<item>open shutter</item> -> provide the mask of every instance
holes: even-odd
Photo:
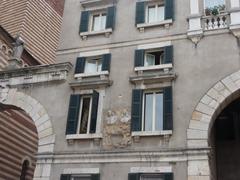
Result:
[[[144,66],[144,50],[135,50],[135,58],[134,65],[135,67],[139,67]]]
[[[164,64],[173,63],[173,46],[171,45],[172,46],[168,46],[164,47]]]
[[[70,100],[68,112],[67,125],[66,130],[66,134],[76,134],[77,127],[79,114],[80,104],[80,96],[79,94],[75,94],[70,96]]]
[[[71,180],[71,175],[69,174],[62,174],[60,178],[60,180]]]
[[[141,131],[142,113],[142,102],[143,94],[143,90],[139,89],[134,89],[132,92],[132,102],[131,119],[131,130],[134,131]]]
[[[91,176],[91,180],[100,180],[100,174],[92,174]]]
[[[128,176],[128,180],[140,180],[140,174],[138,173],[129,173]]]
[[[103,57],[102,67],[102,71],[109,71],[110,72],[111,57],[111,54],[104,54]]]
[[[115,26],[116,12],[116,7],[114,6],[110,7],[108,7],[107,12],[106,28],[107,29],[108,28],[112,28],[113,30]]]
[[[136,25],[138,24],[145,23],[145,2],[137,2],[136,5],[136,14],[135,21]]]
[[[95,133],[96,131],[97,116],[98,110],[99,92],[98,94],[98,92],[94,90],[93,92],[92,99],[92,103],[91,116],[90,129],[90,133]]]
[[[82,73],[84,73],[85,64],[86,58],[84,57],[78,57],[76,61],[75,72],[75,74]]]
[[[165,173],[164,176],[164,180],[173,180],[173,173]]]
[[[172,87],[166,87],[164,88],[163,89],[163,97],[164,95],[163,104],[163,130],[172,130],[173,128],[173,107],[172,102],[173,104],[172,99]]]
[[[89,11],[84,11],[81,13],[81,17],[80,26],[79,33],[86,32],[88,32],[89,18]]]
[[[169,19],[173,19],[174,21],[174,0],[165,0],[165,20]]]

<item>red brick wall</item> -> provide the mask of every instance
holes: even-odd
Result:
[[[65,0],[46,0],[46,2],[50,4],[57,12],[58,14],[62,16],[63,14],[64,4]]]

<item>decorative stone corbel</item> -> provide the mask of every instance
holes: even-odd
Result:
[[[198,44],[203,37],[203,36],[202,32],[201,34],[193,35],[188,35],[188,39],[192,41],[192,42],[195,46],[195,48],[196,48]]]

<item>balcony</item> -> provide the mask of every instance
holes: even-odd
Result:
[[[202,17],[202,26],[205,31],[212,30],[228,28],[230,23],[230,19],[229,14],[226,13],[222,13],[222,14],[206,16]]]

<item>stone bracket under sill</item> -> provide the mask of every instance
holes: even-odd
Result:
[[[91,80],[77,81],[77,80],[70,83],[69,84],[71,88],[76,89],[95,89],[104,87],[105,88],[111,86],[113,83],[113,81],[108,79],[98,79],[96,80]]]
[[[177,75],[175,73],[171,72],[167,73],[161,73],[145,74],[135,76],[131,76],[130,79],[129,79],[131,83],[136,84],[150,84],[164,82],[171,81],[175,79],[176,79]]]

